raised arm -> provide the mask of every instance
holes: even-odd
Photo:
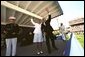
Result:
[[[50,24],[51,18],[51,16],[49,12],[48,15],[48,20],[47,20]]]
[[[46,22],[49,23],[50,23],[51,19],[51,15],[47,7],[46,10],[48,14],[48,18]]]
[[[35,25],[36,24],[33,20],[32,18],[31,20],[32,24]]]

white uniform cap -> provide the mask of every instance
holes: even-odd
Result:
[[[9,19],[14,19],[15,21],[16,18],[12,16],[10,16]]]

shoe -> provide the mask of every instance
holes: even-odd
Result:
[[[44,52],[40,51],[41,54]]]
[[[50,54],[51,54],[51,52],[47,52]]]
[[[41,52],[37,52],[38,56],[40,53]]]

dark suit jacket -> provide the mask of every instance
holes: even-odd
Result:
[[[6,24],[5,29],[4,29],[7,33],[6,34],[6,38],[12,38],[17,37],[17,36],[19,32],[19,28],[18,24]],[[13,34],[14,33],[16,34]]]
[[[53,29],[50,24],[51,19],[51,15],[48,15],[48,18],[46,22],[45,21],[45,26],[43,23],[41,27],[42,31],[46,32],[47,33],[52,33]]]

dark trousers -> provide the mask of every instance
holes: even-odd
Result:
[[[48,52],[49,53],[51,53],[51,49],[50,42],[51,40],[52,47],[55,48],[56,48],[54,40],[52,36],[54,35],[51,34],[46,34],[46,44]]]

